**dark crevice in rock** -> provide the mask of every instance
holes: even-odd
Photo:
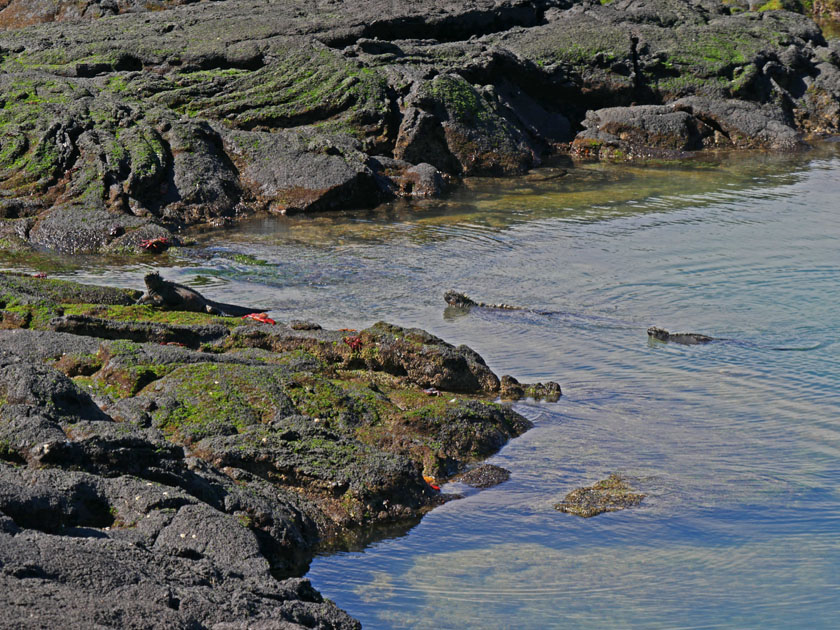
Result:
[[[280,547],[271,533],[257,527],[250,529],[256,538],[261,554],[270,562],[272,576],[279,580],[303,575],[307,572],[313,555],[300,547]]]
[[[20,453],[13,449],[7,444],[0,442],[0,461],[4,461],[14,465],[26,465],[26,459],[20,455]]]
[[[732,140],[729,133],[716,121],[711,117],[696,113],[692,111],[689,111],[696,119],[716,132],[720,133],[725,138],[730,141]]]
[[[208,142],[214,148],[223,167],[233,175],[234,181],[223,181],[222,184],[224,191],[229,197],[234,207],[241,199],[242,189],[239,183],[240,176],[239,169],[225,150],[224,141],[218,132],[214,129],[208,127]]]
[[[2,512],[11,518],[18,527],[48,533],[59,533],[78,528],[99,528],[110,527],[114,521],[111,507],[106,500],[96,494],[95,489],[84,484],[80,484],[69,492],[59,496],[41,495],[34,493],[27,500],[5,501],[2,507]]]
[[[138,72],[143,70],[143,63],[138,57],[132,54],[123,52],[120,55],[117,60],[113,65],[113,70],[117,72]]]
[[[56,72],[60,75],[67,76],[74,76],[78,78],[91,78],[109,74],[113,72],[138,72],[144,69],[143,62],[136,56],[130,53],[125,52],[121,52],[115,61],[111,62],[99,62],[91,63],[83,62],[77,63],[71,67],[71,70],[61,69]]]
[[[181,549],[174,553],[175,556],[188,559],[197,561],[204,558],[203,554],[200,553],[195,550],[191,549]]]
[[[52,168],[41,181],[40,183],[46,187],[56,184],[61,176],[69,172],[74,166],[80,155],[76,142],[83,131],[74,121],[69,124],[56,122],[48,129],[35,149],[36,159],[46,160],[52,159]]]
[[[639,39],[635,34],[630,36],[631,48],[632,72],[631,77],[633,80],[636,91],[642,90],[644,86],[644,77],[640,69],[639,58],[639,53],[638,49]]]
[[[394,157],[394,151],[403,117],[399,105],[400,96],[395,88],[389,84],[387,90],[387,113],[385,119],[386,139],[386,143],[372,148],[372,152],[389,156]]]
[[[48,580],[55,579],[55,575],[48,574],[43,568],[37,565],[27,563],[22,565],[15,565],[3,567],[3,573],[7,576],[22,580],[27,579]]]
[[[160,136],[163,149],[164,167],[161,177],[161,182],[157,190],[149,190],[148,193],[139,191],[135,193],[137,200],[155,216],[160,217],[167,206],[181,200],[175,180],[176,175],[174,155],[165,133]]]
[[[442,42],[457,42],[505,31],[518,27],[533,27],[545,23],[545,12],[547,8],[560,5],[571,6],[571,2],[567,3],[543,0],[535,2],[501,7],[488,10],[476,10],[435,18],[424,16],[405,16],[396,18],[377,20],[350,34],[344,34],[323,38],[323,43],[334,48],[342,48],[354,45],[361,39],[376,39],[388,41],[415,39],[432,39]]]

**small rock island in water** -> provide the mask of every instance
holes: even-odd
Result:
[[[612,474],[607,478],[587,487],[578,488],[567,494],[563,501],[554,506],[559,511],[587,518],[607,512],[612,512],[639,505],[646,495],[639,493],[635,493],[623,478],[616,474]]]
[[[0,0],[0,257],[18,267],[44,249],[65,254],[102,253],[146,261],[182,244],[176,232],[195,225],[221,226],[248,216],[365,208],[396,198],[437,196],[466,176],[520,174],[557,154],[573,169],[575,160],[672,159],[720,149],[794,150],[840,130],[840,42],[827,40],[799,2],[752,3],[745,0],[463,0],[274,2],[267,0]],[[426,478],[448,479],[529,428],[528,420],[491,399],[559,398],[560,386],[497,379],[477,353],[424,332],[381,323],[361,331],[329,331],[309,322],[275,324],[264,314],[230,319],[231,305],[208,303],[182,291],[176,299],[198,305],[197,312],[164,310],[173,300],[137,304],[140,292],[2,274],[0,288],[0,627],[125,628],[356,628],[360,625],[299,579],[315,549],[362,536],[372,526],[412,521],[443,499]],[[571,494],[557,508],[586,516],[639,503],[642,497],[612,478]],[[808,4],[817,13],[838,13],[837,0]]]

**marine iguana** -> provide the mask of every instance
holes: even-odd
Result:
[[[695,345],[708,343],[714,341],[723,341],[723,339],[716,338],[696,333],[672,333],[664,329],[657,327],[651,327],[646,330],[648,335],[660,341],[677,343],[685,345]]]
[[[560,316],[604,324],[627,329],[634,329],[638,326],[632,322],[627,322],[605,317],[579,315],[572,313],[564,313],[557,311],[541,311],[529,308],[504,304],[489,304],[473,300],[464,294],[453,290],[449,290],[444,293],[444,299],[451,306],[463,309],[469,309],[474,307],[507,311],[517,311],[550,317]],[[674,333],[662,328],[653,326],[647,329],[648,336],[662,342],[669,342],[684,345],[700,345],[715,342],[725,342],[742,346],[775,351],[808,351],[818,348],[821,344],[811,346],[777,347],[762,346],[750,342],[731,338],[715,337],[697,333],[679,332]],[[510,387],[509,399],[518,399],[517,393],[521,390],[517,382]],[[528,392],[524,395],[532,395]]]
[[[444,299],[449,305],[461,308],[479,307],[503,310],[522,310],[520,311],[531,310],[522,307],[506,304],[488,304],[481,302],[476,302],[464,294],[453,290],[449,290],[444,293]]]
[[[560,314],[546,311],[538,311],[523,307],[506,304],[489,304],[475,301],[464,294],[451,290],[444,292],[444,299],[449,305],[466,309],[476,307],[512,311],[525,311],[542,315],[556,315]],[[664,329],[656,327],[650,327],[647,331],[649,336],[664,342],[671,342],[686,345],[695,345],[708,343],[714,341],[729,341],[726,339],[713,337],[696,333],[672,333]],[[615,325],[630,326],[630,323],[614,321]]]
[[[200,293],[186,286],[165,280],[155,271],[144,276],[146,291],[141,298],[137,300],[137,304],[149,304],[163,309],[196,312],[204,312],[210,314],[234,317],[241,317],[253,313],[258,313],[265,309],[256,309],[222,303],[206,299]]]
[[[560,385],[552,381],[532,383],[522,383],[508,375],[503,375],[500,381],[500,397],[504,400],[511,400],[515,401],[527,397],[548,402],[556,402],[563,395]],[[517,306],[506,304],[488,304],[481,302],[476,302],[464,294],[453,290],[449,290],[444,293],[444,300],[451,306],[466,309],[474,307],[513,311],[524,311],[541,314],[549,314]]]

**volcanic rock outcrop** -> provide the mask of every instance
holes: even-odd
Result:
[[[360,626],[299,578],[315,551],[370,535],[371,526],[410,524],[444,499],[423,477],[446,479],[492,453],[531,424],[507,407],[486,401],[497,397],[500,381],[472,349],[451,345],[423,331],[380,323],[361,331],[331,331],[312,325],[303,328],[136,304],[139,292],[0,273],[0,573],[1,628],[309,628],[345,630]]]
[[[268,0],[44,2],[0,1],[0,64],[0,247],[7,250],[43,247],[66,252],[96,251],[137,253],[142,243],[196,223],[220,224],[255,212],[286,213],[370,206],[397,195],[437,195],[453,177],[521,173],[558,149],[582,158],[621,159],[680,156],[705,148],[795,149],[806,135],[837,133],[840,123],[840,43],[827,41],[815,23],[801,14],[703,0],[616,0],[606,4],[568,0],[366,1],[273,2]]]

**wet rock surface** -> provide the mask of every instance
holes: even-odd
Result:
[[[834,134],[840,130],[840,51],[808,17],[785,11],[750,11],[747,3],[722,4],[713,0],[619,0],[606,4],[568,0],[467,0],[463,1],[275,3],[263,0],[43,1],[0,0],[0,117],[0,249],[23,252],[32,245],[70,253],[146,254],[148,241],[171,238],[172,231],[195,224],[221,225],[256,212],[285,213],[368,207],[395,196],[422,197],[440,195],[451,181],[463,176],[517,174],[540,163],[545,155],[566,150],[580,158],[623,159],[683,156],[702,149],[739,148],[790,150],[810,134]]]
[[[452,346],[425,332],[381,323],[360,332],[330,331],[313,325],[290,327],[187,311],[170,311],[135,303],[137,292],[0,273],[0,293],[4,326],[0,333],[0,581],[5,585],[0,600],[17,627],[184,627],[359,628],[356,623],[295,576],[303,573],[315,548],[326,548],[373,526],[392,526],[417,518],[443,499],[423,476],[447,479],[528,429],[531,423],[508,408],[486,401],[497,396],[499,380],[470,348]],[[194,344],[165,342],[169,332],[185,340],[185,330],[204,331]]]
[[[516,379],[508,375],[502,377],[500,384],[500,395],[501,399],[514,401],[526,398],[531,398],[535,400],[543,400],[547,402],[557,402],[562,395],[562,390],[558,383],[550,381],[544,383],[540,382],[531,384],[525,383],[521,383]]]
[[[634,492],[624,479],[618,475],[612,474],[606,479],[589,486],[576,489],[566,495],[562,502],[555,504],[555,510],[587,518],[607,512],[617,511],[636,506],[645,498],[644,494]]]
[[[487,464],[482,464],[458,476],[455,480],[470,486],[481,489],[493,487],[507,481],[510,477],[510,471],[495,465]]]

